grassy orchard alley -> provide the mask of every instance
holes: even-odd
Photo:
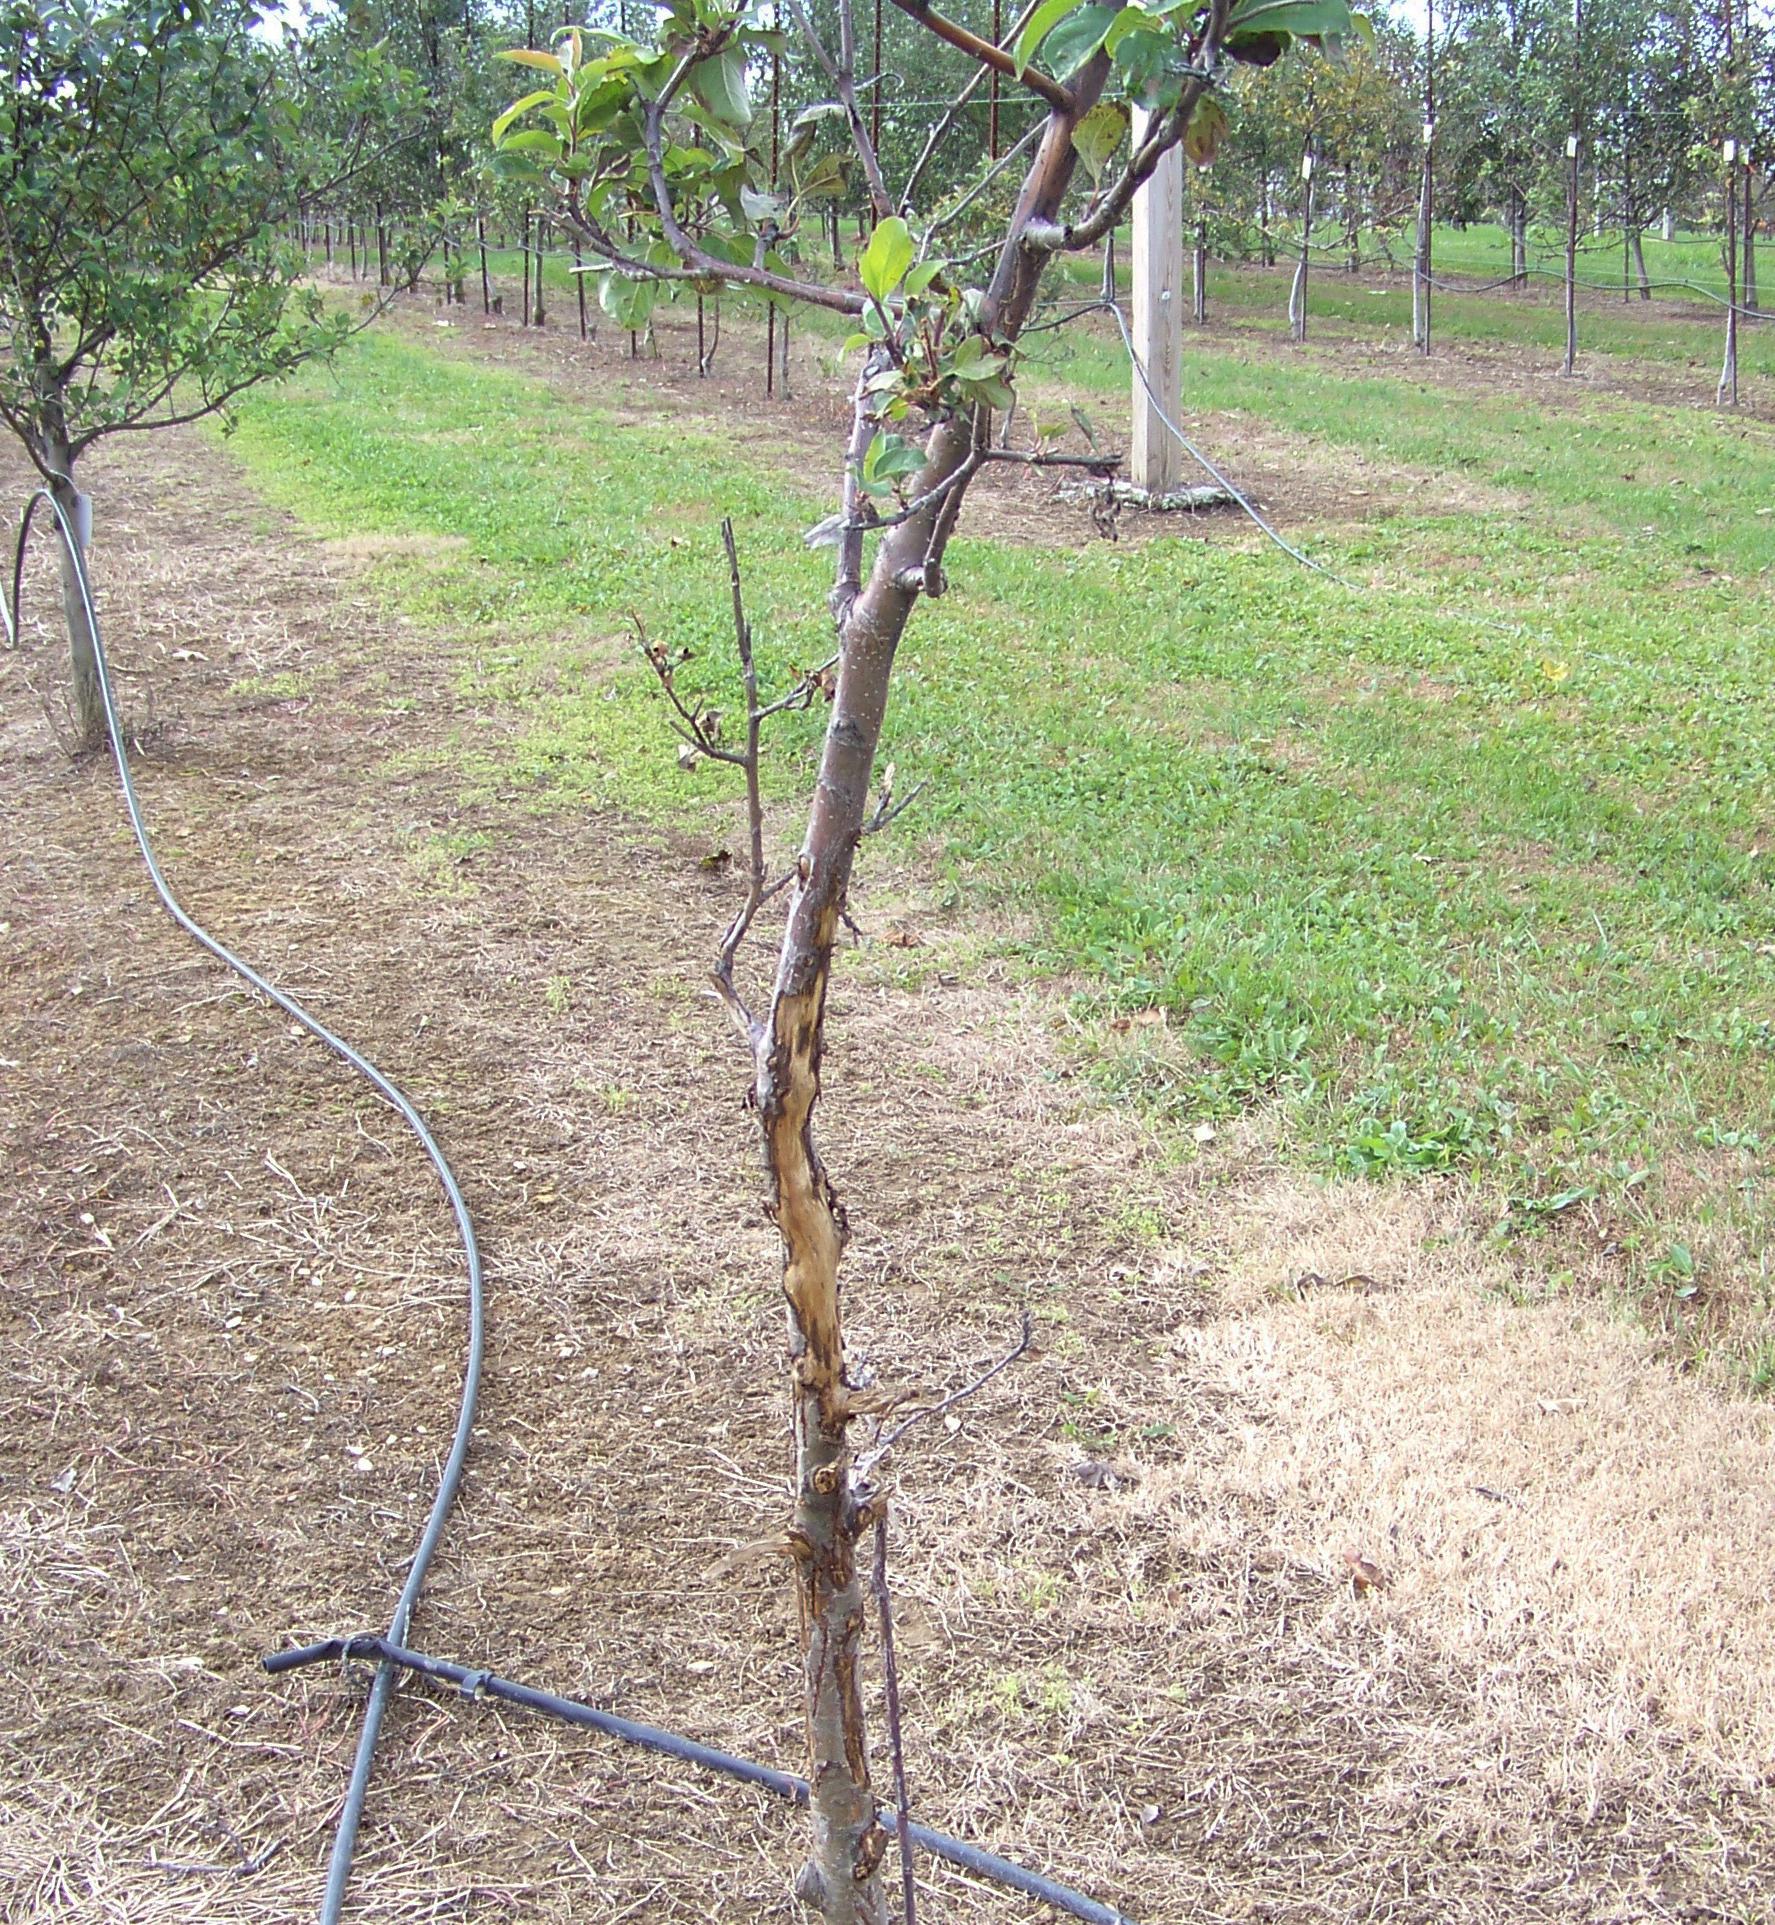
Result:
[[[916,613],[884,752],[929,788],[893,862],[916,862],[933,921],[963,909],[1035,971],[1073,973],[1088,1063],[1101,1084],[1175,1126],[1181,1154],[1224,1118],[1261,1111],[1290,1155],[1326,1170],[1382,1178],[1455,1170],[1476,1176],[1532,1294],[1589,1278],[1760,1387],[1775,1386],[1762,1200],[1775,1126],[1775,914],[1771,914],[1775,440],[1768,423],[1580,395],[1547,409],[1514,394],[1431,386],[1255,340],[1189,356],[1185,392],[1236,469],[1239,424],[1286,440],[1299,463],[1335,475],[1354,459],[1406,466],[1423,479],[1402,509],[1292,529],[1354,589],[1306,572],[1246,534],[1041,548],[963,536],[951,551],[952,594]],[[539,807],[608,806],[730,837],[728,771],[681,777],[658,703],[624,636],[630,608],[661,638],[694,646],[708,687],[725,687],[730,651],[717,525],[735,515],[763,659],[779,672],[825,653],[828,561],[800,536],[831,504],[807,435],[774,459],[768,413],[687,415],[683,401],[491,366],[443,338],[376,332],[337,366],[252,401],[235,442],[264,491],[330,534],[394,537],[375,577],[389,601],[455,652],[476,695],[524,718],[510,761],[465,738],[463,784],[527,782]],[[1030,389],[1107,409],[1120,377],[1108,339],[1047,348]],[[790,719],[769,774],[778,798],[803,792],[820,718]],[[879,954],[868,967],[927,968],[916,949]]]

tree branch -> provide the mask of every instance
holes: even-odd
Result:
[[[1013,58],[997,46],[935,11],[926,0],[891,0],[894,5],[938,37],[988,68],[1023,85],[1057,110],[1070,112],[1074,96],[1064,87],[1033,67],[1019,69]]]
[[[877,152],[867,132],[858,103],[854,81],[855,35],[851,0],[839,0],[841,51],[839,60],[835,63],[816,33],[802,0],[790,0],[791,10],[813,54],[834,87],[845,110],[853,144],[863,164],[877,221],[888,219],[895,207],[886,187]]]
[[[927,137],[925,144],[909,175],[901,196],[902,210],[909,209],[913,203],[918,182],[941,144],[955,125],[959,115],[995,69],[982,64],[952,102]],[[1027,0],[1023,10],[1012,23],[999,44],[1002,49],[1014,45],[1042,0]]]

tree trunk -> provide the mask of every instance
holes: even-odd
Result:
[[[1511,272],[1513,280],[1519,285],[1526,284],[1528,269],[1527,242],[1527,198],[1520,188],[1513,187],[1510,191],[1508,214],[1508,224],[1511,247]]]
[[[484,316],[492,313],[492,301],[484,215],[478,213],[476,219],[476,230]]]
[[[1347,272],[1353,276],[1360,271],[1360,248],[1359,197],[1355,186],[1352,169],[1346,164],[1343,174],[1344,227],[1347,256]]]
[[[539,329],[545,328],[546,322],[544,273],[548,226],[547,217],[538,212],[536,217],[533,252],[534,280],[533,311],[533,325]]]
[[[1289,299],[1289,317],[1291,336],[1296,342],[1304,342],[1307,334],[1306,297],[1309,268],[1309,252],[1314,196],[1310,174],[1304,185],[1300,248]]]
[[[100,688],[96,642],[81,593],[77,567],[58,528],[56,537],[63,610],[69,641],[69,704],[78,752],[98,748],[107,738],[104,704]],[[42,451],[45,465],[54,473],[48,489],[73,528],[84,533],[86,528],[80,494],[74,480],[74,457],[64,436],[54,435]]]
[[[379,203],[375,208],[376,226],[376,237],[379,285],[387,289],[391,284],[387,227],[384,219],[382,207]]]
[[[1433,164],[1432,150],[1426,142],[1422,165],[1413,283],[1413,343],[1426,357],[1431,351],[1432,295],[1431,281],[1433,260],[1432,246]]]
[[[1741,304],[1750,311],[1759,308],[1756,260],[1756,210],[1755,167],[1747,164],[1745,170],[1742,212],[1741,274]]]
[[[1648,303],[1654,297],[1643,251],[1643,238],[1640,230],[1636,225],[1630,232],[1629,238],[1640,299]]]
[[[1674,209],[1666,204],[1661,211],[1661,237],[1665,244],[1674,243],[1676,236],[1676,225]]]
[[[1197,221],[1193,254],[1193,319],[1198,326],[1206,324],[1207,221],[1204,216]]]
[[[861,839],[897,646],[920,592],[941,592],[941,553],[961,506],[966,479],[882,536],[866,585],[841,582],[834,601],[844,646],[770,1006],[754,1046],[754,1090],[783,1256],[782,1283],[788,1307],[797,1492],[791,1542],[800,1605],[809,1742],[813,1852],[797,1888],[830,1925],[887,1925],[888,1911],[877,1868],[887,1843],[871,1791],[860,1682],[860,1648],[865,1615],[857,1545],[874,1520],[877,1500],[855,1483],[846,1436],[852,1408],[845,1367],[838,1272],[846,1231],[844,1213],[816,1148],[812,1124],[819,1093],[827,987],[856,848]],[[1100,93],[1108,60],[1098,55],[1077,77],[1071,113],[1055,113],[1025,183],[987,296],[981,327],[1014,340],[1027,318],[1046,262],[1019,245],[1028,223],[1053,220],[1073,171],[1071,129]],[[948,418],[931,431],[913,494],[927,498],[964,468],[974,452],[976,423]],[[859,388],[857,441],[870,432]],[[844,505],[854,514],[854,492],[847,483]]]

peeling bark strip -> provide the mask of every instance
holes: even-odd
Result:
[[[897,646],[920,590],[940,593],[942,553],[976,460],[976,423],[949,418],[932,429],[912,497],[929,504],[882,533],[867,582],[854,595],[843,575],[860,557],[846,549],[836,599],[842,649],[834,698],[768,1016],[755,1043],[755,1091],[783,1254],[782,1278],[788,1313],[796,1468],[793,1543],[802,1623],[814,1841],[796,1890],[832,1925],[887,1925],[888,1909],[878,1870],[887,1842],[871,1784],[859,1674],[865,1607],[857,1544],[874,1523],[875,1503],[854,1476],[846,1432],[852,1414],[843,1345],[838,1267],[847,1232],[843,1210],[819,1155],[813,1131],[832,955],[869,800]],[[1100,55],[1075,80],[1067,106],[1053,112],[1023,189],[991,286],[983,326],[1002,339],[1014,339],[1027,319],[1050,249],[1025,245],[1026,230],[1054,222],[1073,172],[1073,124],[1096,102],[1109,68]]]

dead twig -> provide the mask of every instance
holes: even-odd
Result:
[[[944,1413],[970,1398],[1027,1353],[1032,1340],[1032,1318],[1026,1308],[1022,1313],[1019,1340],[1012,1349],[967,1383],[935,1403],[913,1410],[884,1437],[879,1437],[857,1460],[855,1476],[859,1483],[866,1482],[900,1440],[917,1424],[927,1418]]]
[[[652,642],[638,613],[628,613],[643,654],[673,710],[672,729],[697,754],[743,771],[747,825],[747,890],[718,947],[710,979],[749,1046],[756,1046],[760,1033],[759,1022],[734,985],[735,957],[762,907],[797,878],[795,868],[767,881],[764,814],[760,777],[762,724],[776,715],[809,707],[818,694],[830,694],[837,655],[802,673],[784,694],[769,702],[760,703],[752,631],[745,610],[742,573],[730,517],[722,522],[722,541],[727,558],[733,619],[745,710],[744,735],[738,747],[723,740],[723,712],[695,698],[687,701],[676,685],[677,671],[694,656],[688,647],[673,652],[663,643]]]

